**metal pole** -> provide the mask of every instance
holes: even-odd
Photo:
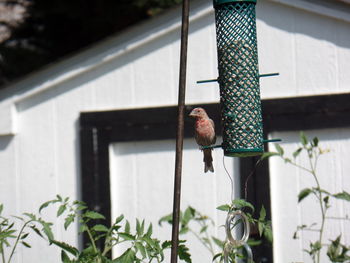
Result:
[[[186,78],[187,56],[188,37],[189,17],[189,0],[183,0],[182,11],[182,20],[181,39],[180,62],[179,82],[178,103],[178,122],[176,142],[176,152],[175,165],[174,186],[173,208],[172,233],[171,263],[177,263],[178,256],[179,230],[180,205],[181,193],[182,158],[183,149],[184,127],[185,96],[186,84]]]

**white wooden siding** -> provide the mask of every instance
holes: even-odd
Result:
[[[162,227],[158,227],[158,220],[163,216],[171,213],[173,204],[173,184],[175,157],[174,153],[175,141],[171,140],[156,141],[132,143],[116,143],[111,145],[110,150],[111,174],[111,188],[113,209],[112,214],[113,219],[123,213],[134,225],[136,218],[144,218],[149,222],[153,223],[155,236],[163,240],[171,240],[171,227],[166,225]],[[223,151],[215,150],[213,156],[215,173],[204,173],[203,157],[196,144],[194,139],[185,139],[184,144],[181,204],[184,210],[187,206],[192,206],[200,212],[215,220],[216,226],[209,229],[212,234],[216,236],[220,234],[223,240],[224,232],[222,226],[225,221],[226,213],[217,211],[216,207],[230,202],[231,196],[231,183],[223,167]],[[190,239],[189,246],[192,252],[193,262],[211,262],[212,256],[206,248],[190,234],[185,237]],[[238,163],[231,158],[225,158],[225,165],[232,176],[238,168]],[[237,196],[240,183],[236,181],[233,187]],[[195,224],[191,225],[195,228],[199,226]]]
[[[275,262],[279,263],[286,262],[303,262],[307,263],[312,261],[306,253],[303,253],[303,249],[309,249],[310,241],[316,242],[319,233],[307,231],[303,231],[298,234],[299,239],[291,239],[298,226],[305,224],[309,226],[313,223],[319,223],[312,229],[319,229],[321,215],[318,202],[315,198],[310,196],[298,204],[298,200],[297,196],[302,189],[316,187],[314,180],[310,174],[284,162],[280,159],[275,157],[270,159],[271,192],[272,208],[272,217],[274,232],[274,250]],[[349,160],[350,152],[350,128],[343,129],[311,130],[306,133],[311,140],[315,136],[320,139],[320,147],[323,149],[329,149],[330,152],[321,156],[318,162],[317,173],[321,187],[333,194],[345,191],[349,192],[350,188],[350,181],[348,176],[348,172],[350,168]],[[350,224],[349,219],[345,220],[338,220],[330,219],[326,221],[323,243],[329,245],[330,241],[340,235],[344,244],[350,244]],[[292,157],[292,153],[300,146],[299,132],[276,132],[271,134],[271,137],[277,138],[283,138],[281,145],[286,151],[286,156]],[[329,217],[335,217],[344,218],[350,216],[350,206],[349,202],[337,200],[331,198],[330,203],[331,207],[327,215]],[[302,155],[297,160],[298,164],[308,168],[308,159],[306,155]],[[328,262],[327,258],[324,252],[321,262]]]

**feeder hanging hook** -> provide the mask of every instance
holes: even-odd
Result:
[[[247,255],[247,263],[253,263],[253,257],[251,249],[247,243],[250,233],[250,227],[249,223],[248,218],[242,211],[238,210],[234,211],[232,211],[228,213],[225,226],[226,236],[227,236],[226,241],[224,247],[224,262],[226,263],[230,263],[229,260],[229,255],[233,252],[231,251],[239,247],[243,247],[246,251]],[[234,218],[237,216],[240,216],[243,222],[243,235],[241,239],[239,240],[234,239],[234,238],[231,231],[236,226],[234,222]],[[233,225],[232,229],[231,225]]]

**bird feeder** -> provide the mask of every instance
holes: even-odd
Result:
[[[231,156],[242,157],[258,155],[263,153],[263,132],[260,93],[258,63],[255,5],[257,0],[214,0],[217,46],[219,76],[217,80],[220,87],[220,93],[221,115],[223,127],[223,147],[225,156]]]

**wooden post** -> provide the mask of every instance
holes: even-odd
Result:
[[[177,126],[176,147],[175,169],[174,184],[173,210],[172,233],[171,263],[177,263],[178,256],[179,232],[180,203],[181,197],[181,187],[182,165],[183,146],[184,130],[184,123],[185,101],[186,79],[187,57],[188,36],[189,20],[189,0],[183,0],[182,13],[181,45],[180,56],[179,86],[178,99],[178,122]]]

